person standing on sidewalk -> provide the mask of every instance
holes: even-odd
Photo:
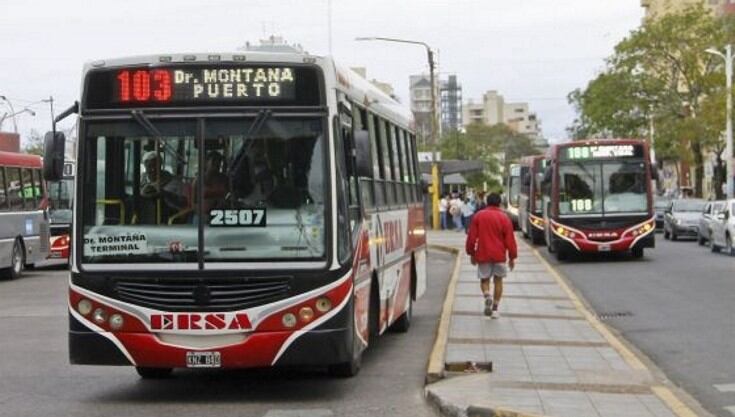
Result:
[[[507,275],[508,269],[513,270],[517,256],[517,247],[512,223],[508,217],[500,208],[501,198],[498,193],[490,193],[487,197],[487,208],[475,213],[472,219],[466,242],[466,253],[471,257],[473,265],[477,264],[478,272],[478,277],[481,281],[481,288],[485,301],[484,315],[497,319],[499,316],[498,308],[501,300],[503,289],[503,280]],[[494,285],[492,297],[490,291],[490,280],[492,276]]]
[[[449,205],[449,201],[446,194],[443,194],[439,202],[439,213],[441,225],[441,229],[444,230],[448,229],[447,222],[447,214]]]

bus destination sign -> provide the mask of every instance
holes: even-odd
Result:
[[[316,69],[312,67],[262,64],[225,64],[217,66],[211,65],[184,65],[157,67],[130,67],[100,70],[91,72],[85,87],[84,104],[86,109],[107,109],[141,107],[231,106],[236,105],[314,105],[320,102],[320,84]]]
[[[566,148],[560,155],[561,159],[566,160],[579,160],[602,159],[606,159],[634,157],[643,157],[643,151],[642,146],[638,145],[627,144],[625,145],[604,145],[582,146],[575,146]]]
[[[192,102],[221,101],[246,101],[250,99],[287,100],[294,98],[294,90],[295,78],[293,69],[288,67],[233,67],[235,68],[125,69],[117,71],[113,97],[120,103],[140,102],[144,103],[153,101],[163,103],[181,101]]]

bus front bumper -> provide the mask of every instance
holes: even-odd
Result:
[[[626,238],[611,242],[601,242],[584,239],[565,239],[555,235],[557,242],[557,246],[566,251],[574,251],[582,253],[597,253],[624,252],[640,248],[655,248],[655,237],[653,233],[649,233],[641,238]]]
[[[198,348],[168,344],[157,335],[149,333],[134,333],[116,334],[112,332],[98,332],[80,329],[83,325],[70,314],[69,349],[70,363],[90,365],[132,365],[142,367],[173,368],[187,368],[187,356],[189,352],[219,352],[221,359],[220,368],[257,368],[275,366],[323,366],[350,361],[353,343],[353,332],[351,328],[331,328],[326,324],[302,333],[286,331],[276,331],[254,332],[246,335],[241,342],[229,345]]]

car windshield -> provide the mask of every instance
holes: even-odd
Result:
[[[205,121],[203,151],[197,138],[197,122],[193,120],[154,121],[155,135],[134,121],[89,124],[86,133],[83,185],[85,194],[82,210],[84,239],[83,260],[90,263],[119,262],[198,262],[201,256],[205,262],[221,262],[290,259],[317,259],[325,257],[325,194],[326,168],[321,118],[243,118]]]
[[[49,182],[48,187],[49,215],[51,223],[64,223],[68,224],[72,222],[72,208],[73,190],[74,182],[73,178],[65,178],[59,181]]]
[[[646,212],[648,208],[645,165],[641,160],[634,161],[576,162],[561,165],[559,171],[559,211],[561,215],[599,214],[603,215],[627,213],[637,213]]]
[[[703,209],[706,202],[701,200],[677,200],[673,202],[672,211],[677,212],[701,212]]]

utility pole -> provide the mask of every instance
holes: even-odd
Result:
[[[439,209],[438,207],[439,203],[440,186],[439,177],[439,165],[437,149],[438,145],[438,122],[436,114],[437,107],[435,77],[435,71],[434,52],[426,42],[382,37],[359,37],[354,40],[361,41],[382,41],[413,44],[422,46],[426,49],[430,72],[431,96],[431,124],[432,128],[430,137],[432,149],[432,222],[433,228],[437,230],[440,228]]]

